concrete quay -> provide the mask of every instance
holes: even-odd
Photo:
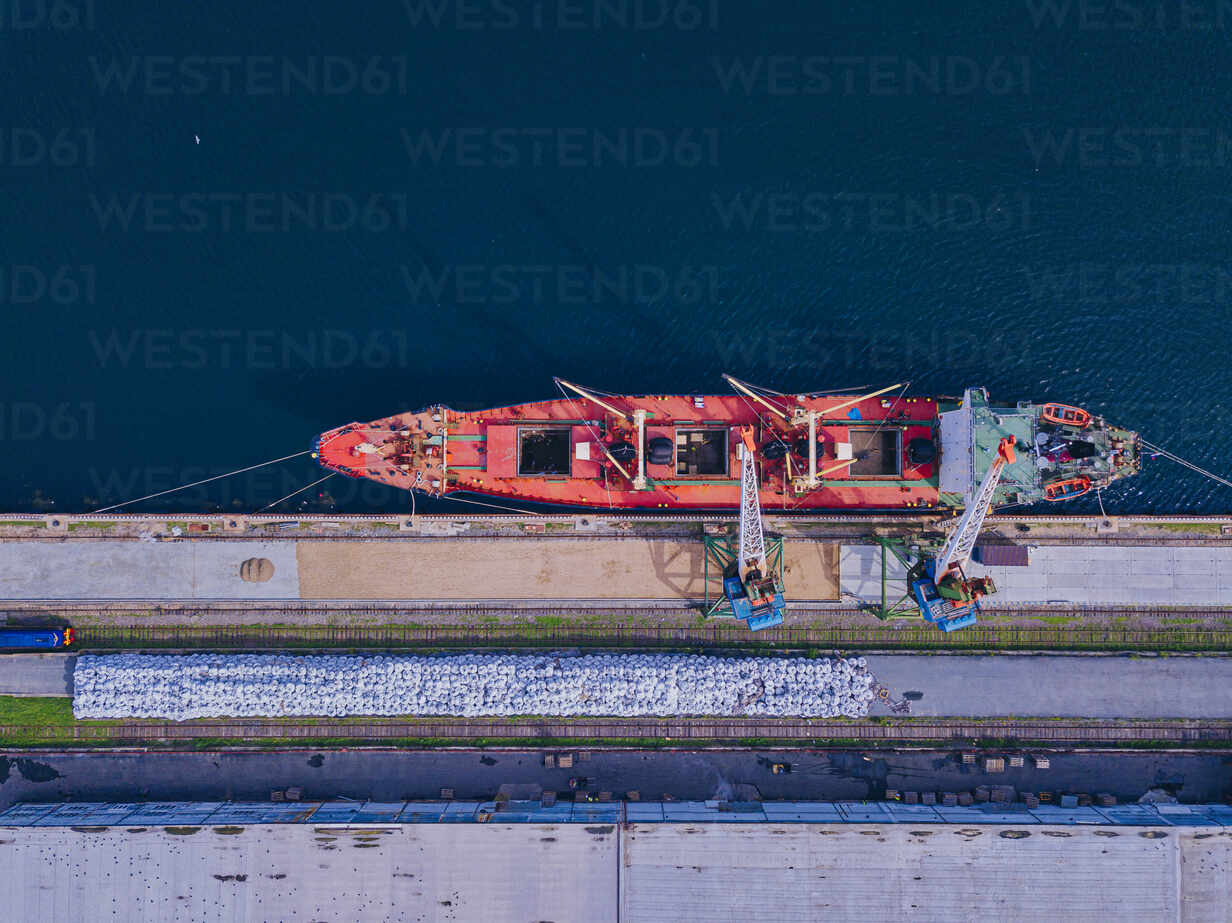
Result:
[[[324,604],[379,601],[453,604],[484,601],[511,604],[541,602],[686,605],[721,592],[720,577],[712,563],[707,569],[702,538],[593,535],[565,532],[475,537],[394,533],[364,537],[339,535],[329,540],[297,533],[265,538],[189,533],[137,540],[119,535],[83,537],[69,532],[55,540],[11,537],[0,542],[0,604],[12,607],[55,601],[105,604],[119,602],[280,603],[314,601]],[[1110,545],[1094,537],[1082,542],[1030,544],[1027,567],[969,567],[969,574],[993,576],[1000,591],[986,600],[986,609],[1035,607],[1232,607],[1232,540],[1192,545],[1120,542]],[[866,538],[816,538],[784,537],[784,573],[790,604],[813,608],[879,601],[884,576],[890,593],[904,591],[905,568],[894,555],[886,555]]]

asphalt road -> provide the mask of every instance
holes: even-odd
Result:
[[[1232,718],[1232,656],[1020,655],[984,656],[935,654],[927,655],[868,655],[868,667],[896,698],[906,692],[923,694],[910,704],[912,716],[990,717],[994,716],[1122,718]],[[874,713],[888,713],[887,709],[875,708]]]
[[[77,655],[61,653],[40,654],[5,654],[0,657],[0,695],[33,696],[64,696],[72,694],[72,675]]]
[[[350,798],[383,801],[438,798],[442,787],[454,788],[456,799],[489,799],[502,784],[529,784],[567,793],[571,777],[587,777],[593,788],[621,796],[633,789],[645,800],[659,800],[666,794],[680,800],[737,799],[757,794],[766,799],[813,800],[859,800],[883,797],[885,789],[963,791],[985,784],[1011,785],[1030,791],[1112,792],[1121,800],[1135,800],[1151,787],[1165,786],[1185,802],[1219,801],[1232,783],[1230,758],[1213,754],[1111,753],[1057,753],[1047,771],[1026,767],[989,775],[976,766],[963,767],[957,751],[592,751],[570,769],[544,769],[542,751],[294,751],[242,753],[170,753],[8,754],[0,758],[0,809],[19,801],[269,800],[271,790],[299,785],[306,799]],[[774,762],[791,763],[791,774],[773,774]]]

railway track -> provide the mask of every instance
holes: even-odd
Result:
[[[227,719],[208,721],[145,721],[116,724],[82,724],[67,729],[13,725],[0,726],[0,739],[63,741],[167,742],[203,740],[356,741],[375,744],[410,740],[502,741],[592,740],[596,741],[655,740],[670,742],[867,742],[873,745],[936,743],[965,746],[982,741],[1004,745],[1017,742],[1071,746],[1109,746],[1146,743],[1179,746],[1232,744],[1232,721],[1132,721],[916,719],[873,720],[704,718],[474,719],[426,718],[402,719],[284,721]]]
[[[656,626],[632,622],[598,625],[550,626],[505,624],[433,626],[408,625],[360,626],[296,625],[160,626],[87,626],[76,629],[78,649],[216,649],[223,650],[457,648],[512,647],[535,648],[584,647],[615,648],[770,648],[784,650],[818,649],[1003,651],[1012,650],[1076,650],[1232,652],[1232,629],[1197,626],[1153,629],[1113,627],[1002,627],[984,624],[966,629],[956,638],[921,624],[873,622],[861,627],[783,626],[750,634],[742,625]]]
[[[1172,535],[1143,537],[1126,534],[1093,534],[1089,536],[1026,536],[1017,540],[990,535],[982,544],[1091,547],[1101,546],[1227,547],[1228,537]],[[435,542],[447,537],[450,541],[479,543],[505,541],[519,537],[506,534],[410,535],[306,535],[286,536],[263,534],[240,535],[208,534],[173,540],[245,542],[259,544],[282,539],[298,542],[351,543],[361,542],[384,543],[393,540],[415,542]],[[688,541],[697,540],[698,534],[683,530],[657,531],[652,535],[615,533],[576,533],[536,534],[532,537],[571,541]],[[815,535],[784,535],[785,540],[795,542],[874,544],[874,534],[867,530],[848,530]],[[77,533],[71,538],[75,542],[96,542],[139,541],[137,536],[104,534],[94,535]],[[24,543],[32,541],[61,542],[67,540],[61,535],[10,536],[0,535],[0,542]],[[903,533],[899,538],[912,538],[916,533]]]

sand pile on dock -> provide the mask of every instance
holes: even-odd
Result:
[[[684,656],[680,655],[599,655],[577,656],[489,654],[404,656],[176,655],[122,654],[78,657],[74,674],[74,716],[80,719],[335,716],[601,716],[746,715],[818,717],[865,717],[873,700],[873,680],[863,659]]]

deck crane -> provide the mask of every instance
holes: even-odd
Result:
[[[1006,437],[1000,440],[996,455],[979,487],[968,504],[956,528],[936,558],[926,559],[912,570],[908,580],[924,619],[935,624],[943,631],[950,632],[976,623],[980,597],[997,592],[990,577],[968,579],[962,571],[971,555],[1005,467],[1016,460],[1014,439]]]
[[[768,568],[755,456],[756,448],[752,426],[741,428],[741,442],[737,447],[741,460],[741,494],[737,559],[728,566],[724,574],[724,592],[735,616],[746,621],[749,628],[754,631],[782,624],[786,607],[781,580]]]

